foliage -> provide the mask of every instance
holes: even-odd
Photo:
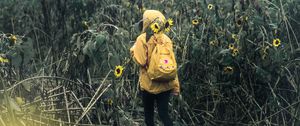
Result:
[[[0,51],[1,55],[0,116],[0,125],[38,125],[42,124],[63,125],[86,124],[129,125],[141,125],[143,121],[143,111],[139,97],[138,80],[138,68],[131,60],[129,49],[141,31],[140,22],[144,9],[157,9],[164,13],[167,19],[173,19],[173,26],[167,34],[172,38],[179,68],[179,76],[181,84],[181,96],[171,98],[171,114],[176,125],[299,125],[299,92],[300,74],[299,62],[300,52],[299,41],[300,2],[296,0],[203,0],[189,0],[185,1],[177,0],[162,1],[156,0],[103,0],[99,1],[89,0],[60,1],[44,0],[39,1],[4,0],[0,1]],[[114,72],[116,66],[122,68],[121,74],[115,77]],[[15,120],[16,124],[10,124],[9,120]]]

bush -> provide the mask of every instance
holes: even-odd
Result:
[[[25,124],[30,125],[40,124],[67,125],[81,124],[138,125],[142,123],[143,113],[139,96],[138,82],[138,68],[131,60],[129,49],[133,44],[140,31],[139,25],[144,9],[157,9],[164,13],[166,17],[174,19],[174,26],[168,35],[172,38],[179,68],[179,75],[182,92],[180,97],[171,99],[172,116],[176,125],[299,125],[299,118],[299,67],[300,56],[299,39],[299,32],[300,2],[296,0],[285,1],[281,0],[264,1],[252,0],[225,0],[185,1],[177,0],[163,1],[151,0],[147,1],[139,0],[104,0],[98,1],[84,0],[69,1],[65,0],[57,2],[48,0],[36,1],[13,1],[1,0],[0,19],[0,40],[1,84],[0,104],[1,108],[0,125],[8,124],[10,119],[16,120],[17,125]],[[115,77],[113,72],[121,66],[121,76]]]

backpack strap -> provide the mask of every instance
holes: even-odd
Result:
[[[143,67],[146,69],[148,69],[148,59],[149,61],[148,56],[148,47],[149,46],[145,45],[146,51],[146,62]]]
[[[145,45],[146,51],[146,62],[144,66],[142,66],[146,69],[148,69],[149,63],[149,57],[148,56],[149,52],[148,47],[149,46]],[[154,41],[157,42],[157,37],[156,39],[155,35],[151,35],[154,37]],[[146,40],[146,44],[147,44],[150,39],[147,41]],[[155,47],[152,49],[152,53],[153,51]],[[146,38],[147,38],[147,37],[146,36]],[[156,43],[155,42],[155,44],[156,44]]]

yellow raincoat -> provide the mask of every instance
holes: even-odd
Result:
[[[145,34],[146,29],[154,20],[158,20],[162,22],[166,20],[163,14],[160,12],[156,10],[146,10],[143,15],[143,30],[141,35],[137,37],[135,44],[131,47],[130,51],[133,56],[134,60],[140,67],[139,83],[140,83],[141,90],[145,90],[150,93],[154,94],[158,94],[165,91],[172,90],[173,93],[178,93],[180,92],[180,88],[178,78],[178,76],[173,80],[169,82],[163,82],[165,83],[160,82],[152,81],[148,76],[146,68],[144,66],[146,63],[147,58],[146,55],[146,51],[148,46],[148,61],[150,60],[152,52],[155,46],[154,39],[156,39],[156,42],[163,42],[169,44],[169,48],[173,48],[173,45],[171,40],[168,36],[163,33],[159,33],[152,35],[147,43],[146,40],[146,32]]]

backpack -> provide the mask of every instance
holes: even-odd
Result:
[[[167,82],[175,79],[177,74],[177,65],[172,47],[168,47],[168,44],[164,43],[162,44],[156,44],[152,52],[151,57],[149,61],[149,65],[147,71],[149,77],[152,81]]]

